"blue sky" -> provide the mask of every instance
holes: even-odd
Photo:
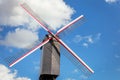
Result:
[[[66,44],[70,46],[70,48],[78,54],[95,72],[95,73],[91,75],[88,79],[89,80],[119,80],[120,78],[120,26],[120,1],[118,0],[91,0],[93,1],[87,0],[64,0],[65,4],[71,6],[64,9],[62,9],[69,12],[70,13],[65,15],[59,16],[63,18],[61,20],[65,19],[63,17],[67,15],[72,18],[65,18],[66,19],[72,20],[76,18],[81,15],[84,15],[84,21],[81,25],[76,27],[67,34],[62,36],[61,38]],[[0,21],[0,59],[1,59],[0,63],[0,67],[5,69],[5,71],[11,71],[11,73],[4,73],[5,72],[0,71],[0,79],[2,74],[8,76],[11,74],[13,75],[15,72],[15,70],[17,70],[17,74],[15,74],[16,78],[13,78],[13,80],[20,80],[17,78],[21,78],[23,80],[29,80],[29,79],[33,80],[37,80],[39,76],[40,71],[39,68],[41,52],[39,49],[26,58],[11,68],[8,67],[7,65],[2,59],[7,56],[12,55],[17,52],[17,53],[22,49],[18,50],[18,48],[24,48],[24,45],[20,42],[27,43],[23,41],[26,41],[31,43],[39,38],[43,37],[43,34],[47,33],[42,29],[37,29],[38,25],[38,24],[34,23],[36,27],[30,27],[30,30],[28,27],[23,27],[25,26],[30,25],[28,26],[34,25],[34,24],[29,25],[29,24],[24,24],[24,26],[22,24],[28,21],[21,18],[18,22],[13,20],[13,21],[17,23],[14,23],[5,17],[3,17],[2,16],[5,16],[2,14],[0,14],[1,17],[3,18],[3,21]],[[62,54],[65,50],[61,49],[61,73],[59,77],[58,76],[58,80],[75,80],[86,79],[86,77],[80,74],[79,70],[63,55]],[[21,37],[19,38],[24,38],[18,43],[13,43],[18,40],[12,41],[8,37],[17,39],[16,38],[19,34]],[[53,20],[53,24],[50,24],[48,19],[48,22],[46,18],[46,22],[51,25],[58,25],[58,27],[54,27],[53,31],[54,30],[58,29],[65,21],[59,24],[54,24]],[[21,35],[29,36],[30,33],[32,38],[27,37],[28,40],[22,36]],[[49,14],[43,15],[48,17],[50,18],[54,16],[49,16]],[[9,18],[11,16],[6,13],[5,15]],[[18,32],[17,34],[13,34],[14,32]],[[3,1],[0,1],[0,6],[2,5],[1,2]],[[6,65],[9,69],[5,68]],[[27,16],[25,15],[24,15],[21,13],[23,16]],[[9,11],[9,8],[6,10]],[[58,21],[56,20],[58,19],[53,19],[54,20]],[[40,36],[36,36],[36,34],[38,35]],[[2,10],[3,12],[4,13],[4,10]],[[30,21],[27,22],[31,22],[31,19]],[[17,27],[13,27],[16,26],[17,24]],[[32,31],[33,33],[29,32]],[[5,36],[10,35],[7,37]],[[8,13],[11,14],[13,13]],[[20,46],[17,45],[22,45]],[[5,65],[4,67],[2,66]]]

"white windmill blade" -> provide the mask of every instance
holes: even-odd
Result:
[[[42,42],[38,45],[30,50],[30,51],[26,53],[22,56],[16,60],[12,62],[9,66],[10,67],[14,66],[16,64],[22,60],[26,57],[28,56],[39,48],[46,44],[47,43],[48,43],[51,38],[48,38],[48,39]]]
[[[79,61],[77,62],[80,62],[84,67],[85,65],[85,67],[89,72],[94,73],[94,72],[82,59],[72,50],[60,39],[57,38],[58,42],[69,51],[74,58],[77,58],[75,59]]]
[[[31,8],[26,4],[28,3],[23,2],[25,3],[20,4],[21,7],[33,18],[40,24],[42,28],[46,30],[47,32],[51,32],[50,31],[47,27],[48,27],[47,23],[40,18]]]
[[[68,24],[57,31],[56,35],[60,34],[60,33],[74,25],[75,23],[79,23],[79,21],[85,16],[83,15],[80,16],[69,23]]]

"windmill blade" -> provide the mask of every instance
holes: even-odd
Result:
[[[85,69],[87,68],[83,65],[71,54],[70,53],[65,47],[61,46],[61,56],[66,57],[64,58],[69,59],[67,61],[68,63],[71,62],[71,64],[74,64],[72,65],[75,70],[77,70],[77,73],[78,75],[82,75],[86,77],[86,79],[85,80],[87,80],[88,76],[89,77],[94,73],[92,73],[87,69]],[[64,63],[63,65],[65,66]],[[82,78],[81,80],[83,80]],[[68,65],[68,64],[67,63],[67,65]]]
[[[80,24],[81,19],[85,16],[82,15],[80,16],[74,20],[72,21],[68,24],[57,31],[56,35],[58,35],[62,32],[69,28],[77,26],[81,25]]]
[[[70,52],[72,56],[80,63],[86,68],[89,72],[94,73],[94,72],[82,59],[73,51],[60,39],[57,39],[59,43],[69,51],[69,54]]]
[[[48,39],[40,43],[40,44],[33,48],[28,52],[23,55],[22,56],[11,63],[10,63],[9,67],[12,67],[13,66],[22,60],[26,57],[28,56],[39,48],[46,44],[47,43],[48,43],[51,38],[48,38]]]
[[[50,33],[52,32],[47,28],[48,26],[48,24],[39,17],[27,4],[28,3],[24,3],[19,5],[33,18],[40,24],[43,29]]]

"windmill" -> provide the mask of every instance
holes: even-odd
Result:
[[[43,52],[42,56],[41,67],[41,72],[39,80],[57,80],[55,79],[59,76],[60,60],[60,45],[61,45],[70,53],[68,54],[72,56],[72,60],[74,60],[75,64],[76,64],[81,68],[80,66],[82,66],[84,70],[85,73],[94,73],[94,72],[80,57],[72,50],[59,38],[59,34],[71,27],[74,23],[75,24],[83,18],[83,15],[80,16],[74,20],[70,22],[70,23],[58,30],[56,34],[55,34],[47,28],[49,27],[47,23],[44,21],[36,14],[35,13],[26,3],[21,3],[23,4],[20,4],[23,9],[32,17],[39,23],[42,28],[48,32],[49,33],[45,36],[44,40],[35,47],[33,48],[22,56],[15,60],[16,61],[11,62],[9,66],[11,67],[18,63],[19,62],[39,48],[42,47]]]

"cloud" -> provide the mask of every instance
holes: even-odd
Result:
[[[14,31],[16,32],[8,32],[7,36],[4,38],[6,39],[0,40],[0,45],[3,45],[12,47],[23,48],[27,48],[27,46],[28,46],[32,43],[33,43],[38,40],[38,38],[37,33],[24,29],[20,29],[18,28]]]
[[[80,43],[82,46],[87,47],[91,44],[92,44],[98,41],[98,39],[99,41],[101,37],[101,33],[97,33],[96,35],[91,35],[85,36],[77,35],[73,38],[73,42],[78,43]]]
[[[1,64],[0,65],[0,80],[32,80],[26,77],[18,77],[17,74],[18,72],[16,70],[12,71],[5,66]]]
[[[0,23],[1,25],[5,25],[16,26],[24,24],[29,22],[28,17],[24,12],[18,5],[18,1],[16,0],[8,1],[10,0],[1,0],[0,9],[1,13],[0,14]]]
[[[46,0],[26,0],[26,3],[28,3],[31,8],[51,26],[53,27],[51,28],[55,30],[63,25],[64,25],[69,21],[71,20],[71,16],[74,12],[75,11],[62,0],[50,0],[52,1]],[[19,1],[17,0],[11,0],[13,1],[7,0],[1,0],[0,3],[1,3],[0,6],[0,12],[1,10],[0,17],[0,24],[3,25],[8,25],[15,26],[28,24],[32,22],[33,21],[19,5]],[[25,1],[25,0],[21,0],[24,1]],[[34,26],[36,26],[35,24]]]
[[[89,43],[84,43],[82,44],[84,47],[88,47],[89,45]]]
[[[109,4],[118,2],[118,0],[105,0],[106,3],[110,3]]]
[[[61,26],[66,24],[67,22],[71,20],[71,16],[74,12],[75,11],[62,0],[54,0],[48,1],[50,0],[43,0],[45,1],[41,0],[30,0],[32,1],[27,0],[26,2],[31,6],[32,10],[33,10],[38,14],[39,14],[41,18],[51,26],[53,30],[57,30],[56,29],[61,27]]]

